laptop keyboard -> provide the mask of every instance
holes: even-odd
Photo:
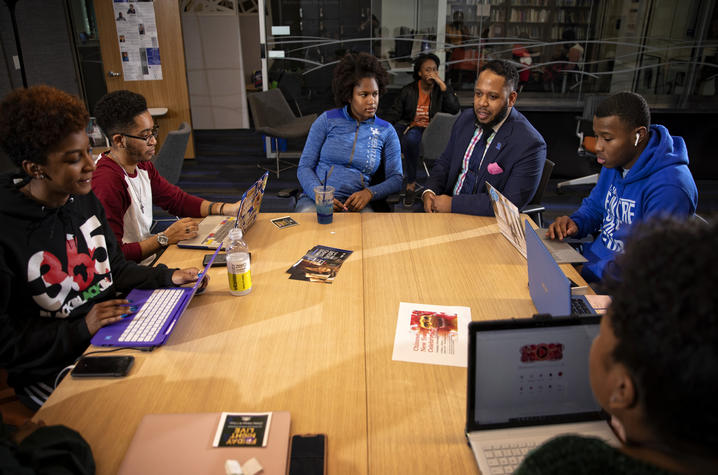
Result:
[[[571,298],[571,314],[573,315],[588,314],[592,313],[584,300],[580,299]]]
[[[490,474],[510,474],[514,472],[528,452],[534,449],[537,445],[536,441],[529,440],[500,444],[495,443],[483,446],[483,453],[486,458],[490,470]]]
[[[227,236],[231,229],[235,227],[235,219],[230,219],[221,225],[215,232],[210,234],[208,237],[204,239],[203,243],[205,243],[211,239],[217,242],[222,242]]]
[[[154,291],[119,338],[119,342],[136,342],[140,343],[153,341],[167,320],[173,312],[175,305],[186,289],[179,288],[175,289],[158,289]]]

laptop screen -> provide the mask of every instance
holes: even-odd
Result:
[[[582,321],[578,319],[554,319],[549,323],[543,323],[532,320],[509,320],[502,324],[497,322],[472,322],[470,329],[470,343],[469,384],[472,389],[469,393],[468,410],[469,416],[468,425],[474,429],[508,427],[600,419],[600,407],[594,399],[590,386],[588,365],[590,346],[598,332],[600,319],[596,317],[583,317]]]
[[[570,282],[556,262],[553,257],[527,219],[524,223],[525,227],[529,289],[532,300],[538,312],[554,315],[568,315],[571,311],[571,297]]]

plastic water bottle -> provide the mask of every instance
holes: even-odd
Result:
[[[250,270],[250,258],[248,246],[244,241],[241,228],[235,228],[230,231],[229,236],[230,244],[227,246],[226,255],[227,268],[230,292],[232,295],[239,296],[245,295],[251,292],[252,286]]]

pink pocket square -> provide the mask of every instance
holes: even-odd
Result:
[[[493,162],[488,165],[487,169],[489,173],[493,175],[497,175],[503,173],[503,169],[495,162]]]

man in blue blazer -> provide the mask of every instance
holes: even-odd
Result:
[[[517,96],[518,73],[515,67],[507,61],[495,60],[488,63],[482,68],[475,85],[473,110],[465,110],[455,122],[448,146],[433,166],[422,197],[425,212],[450,212],[476,215],[493,216],[493,211],[485,183],[490,183],[519,208],[523,207],[533,198],[538,186],[546,157],[546,144],[542,137],[521,113],[513,109]]]

